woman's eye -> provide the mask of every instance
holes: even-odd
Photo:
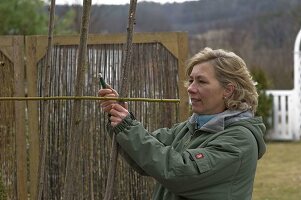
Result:
[[[206,84],[207,82],[201,79],[199,80],[200,79],[193,80],[195,79],[189,79],[187,82],[187,84],[188,86],[192,84],[194,82],[197,84]]]
[[[206,81],[202,80],[198,80],[198,83],[203,84],[208,83]]]

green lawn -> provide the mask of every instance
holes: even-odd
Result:
[[[254,185],[253,200],[301,200],[301,142],[288,142],[282,143],[279,142],[275,143],[267,143],[267,151],[263,158],[258,162],[258,166]]]

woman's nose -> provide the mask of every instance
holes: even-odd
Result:
[[[188,93],[195,93],[196,92],[196,88],[194,84],[195,83],[191,83],[188,87],[187,89]]]

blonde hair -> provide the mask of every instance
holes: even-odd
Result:
[[[188,60],[187,65],[186,74],[188,77],[191,73],[195,65],[206,62],[209,62],[214,68],[216,78],[224,88],[231,82],[235,88],[232,95],[229,98],[225,99],[225,105],[227,109],[234,110],[250,110],[255,114],[258,104],[258,94],[256,89],[255,84],[249,71],[247,68],[245,63],[242,58],[241,58],[232,52],[228,52],[222,49],[214,50],[207,47],[201,51]]]

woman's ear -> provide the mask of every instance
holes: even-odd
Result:
[[[224,96],[224,98],[228,98],[231,97],[235,89],[235,88],[234,84],[230,83],[228,84],[227,84],[224,90],[223,98]]]

